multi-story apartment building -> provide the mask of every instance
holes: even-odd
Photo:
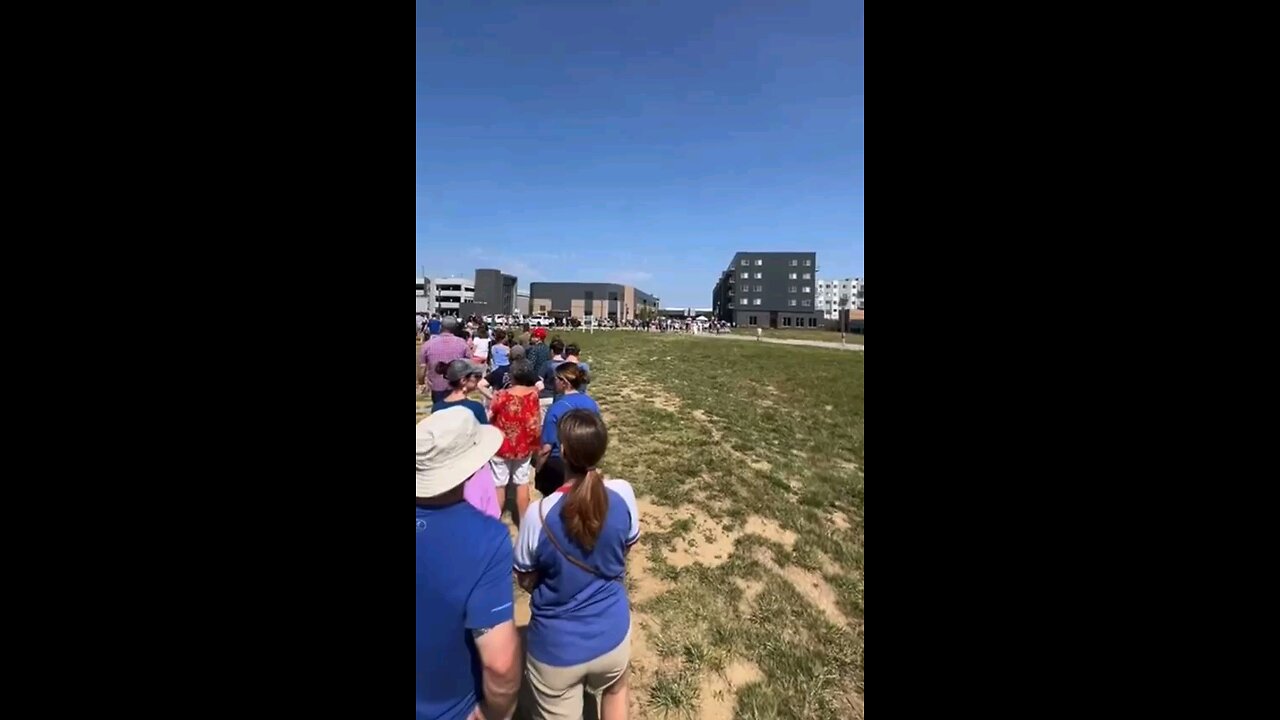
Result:
[[[838,280],[817,280],[815,288],[815,307],[826,319],[833,320],[840,318],[840,309],[861,309],[861,290],[862,284],[860,278],[846,278]]]
[[[823,316],[815,308],[815,292],[816,252],[751,252],[743,251],[735,254],[728,268],[723,271],[713,291],[713,313],[717,319],[735,323],[740,327],[799,328],[817,328],[823,325]]]

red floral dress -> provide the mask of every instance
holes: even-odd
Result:
[[[491,405],[493,416],[492,424],[504,433],[504,440],[497,453],[498,457],[505,459],[517,459],[529,457],[538,449],[540,442],[540,411],[538,393],[532,392],[522,396],[512,394],[508,389],[497,393]]]

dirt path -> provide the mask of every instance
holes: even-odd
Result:
[[[833,342],[791,339],[771,339],[766,335],[759,341],[767,343],[819,347],[851,351],[863,351],[865,347],[861,344],[848,343],[842,346],[839,342]],[[698,334],[690,337],[734,340],[755,342],[757,338],[735,334]]]

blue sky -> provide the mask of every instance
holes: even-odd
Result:
[[[816,250],[820,278],[863,275],[863,1],[583,0],[536,1],[418,0],[417,11],[416,88],[416,274],[471,276],[476,267],[497,267],[519,276],[520,289],[537,280],[627,282],[660,297],[664,306],[709,306],[713,284],[737,250]]]

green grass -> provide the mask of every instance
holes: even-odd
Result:
[[[738,689],[734,717],[833,719],[860,715],[863,684],[863,355],[797,346],[726,344],[686,336],[607,333],[579,339],[593,372],[591,392],[601,404],[610,426],[610,447],[602,465],[608,475],[630,480],[639,494],[667,507],[696,507],[721,526],[738,530],[754,515],[795,534],[794,545],[743,533],[722,565],[676,567],[666,562],[678,537],[693,547],[710,541],[715,532],[696,529],[691,521],[673,522],[668,529],[644,528],[642,542],[652,574],[666,582],[670,589],[634,607],[656,625],[647,643],[662,659],[660,671],[636,685],[651,716],[698,717],[698,678],[739,658],[757,665],[763,679]],[[790,564],[825,583],[846,623],[836,623],[782,574]],[[743,594],[735,580],[763,585],[746,610],[739,606]],[[815,339],[831,333],[794,331]]]

